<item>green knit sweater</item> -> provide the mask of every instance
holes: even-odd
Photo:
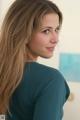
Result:
[[[53,68],[40,64],[36,62],[30,62],[32,63],[28,63],[25,65],[24,72],[22,80],[20,84],[17,88],[13,94],[10,104],[10,111],[11,113],[7,115],[8,119],[9,120],[62,120],[63,112],[63,106],[67,99],[69,95],[69,88],[64,78],[59,71]]]

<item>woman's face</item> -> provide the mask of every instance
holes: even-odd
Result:
[[[52,57],[53,53],[55,47],[58,42],[58,37],[60,28],[59,21],[59,16],[56,14],[50,13],[52,14],[48,14],[43,17],[40,28],[34,33],[31,40],[28,45],[28,48],[31,55],[33,59],[37,59],[38,56],[45,58],[49,58]]]

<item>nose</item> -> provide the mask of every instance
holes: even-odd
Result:
[[[57,32],[55,31],[52,32],[52,33],[50,42],[53,43],[57,43],[58,41],[58,36],[59,36]]]

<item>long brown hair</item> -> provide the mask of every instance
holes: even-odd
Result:
[[[47,0],[16,0],[10,7],[5,17],[1,28],[0,39],[0,114],[5,114],[7,111],[9,107],[9,105],[10,99],[14,91],[17,87],[21,81],[23,74],[25,62],[24,58],[24,54],[25,52],[27,53],[24,48],[25,48],[26,44],[28,44],[29,40],[31,40],[31,37],[34,30],[39,27],[41,19],[42,19],[44,15],[50,13],[54,13],[58,14],[59,18],[60,26],[62,23],[62,14],[59,9],[54,3]]]

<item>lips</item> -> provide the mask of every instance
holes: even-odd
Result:
[[[51,52],[54,50],[54,47],[47,47],[47,50]]]
[[[56,44],[55,42],[54,46],[48,47],[47,48],[48,51],[53,52],[56,46]]]
[[[56,43],[54,43],[54,46],[48,47],[47,46],[47,50],[51,51],[51,53],[54,49],[56,45]]]

